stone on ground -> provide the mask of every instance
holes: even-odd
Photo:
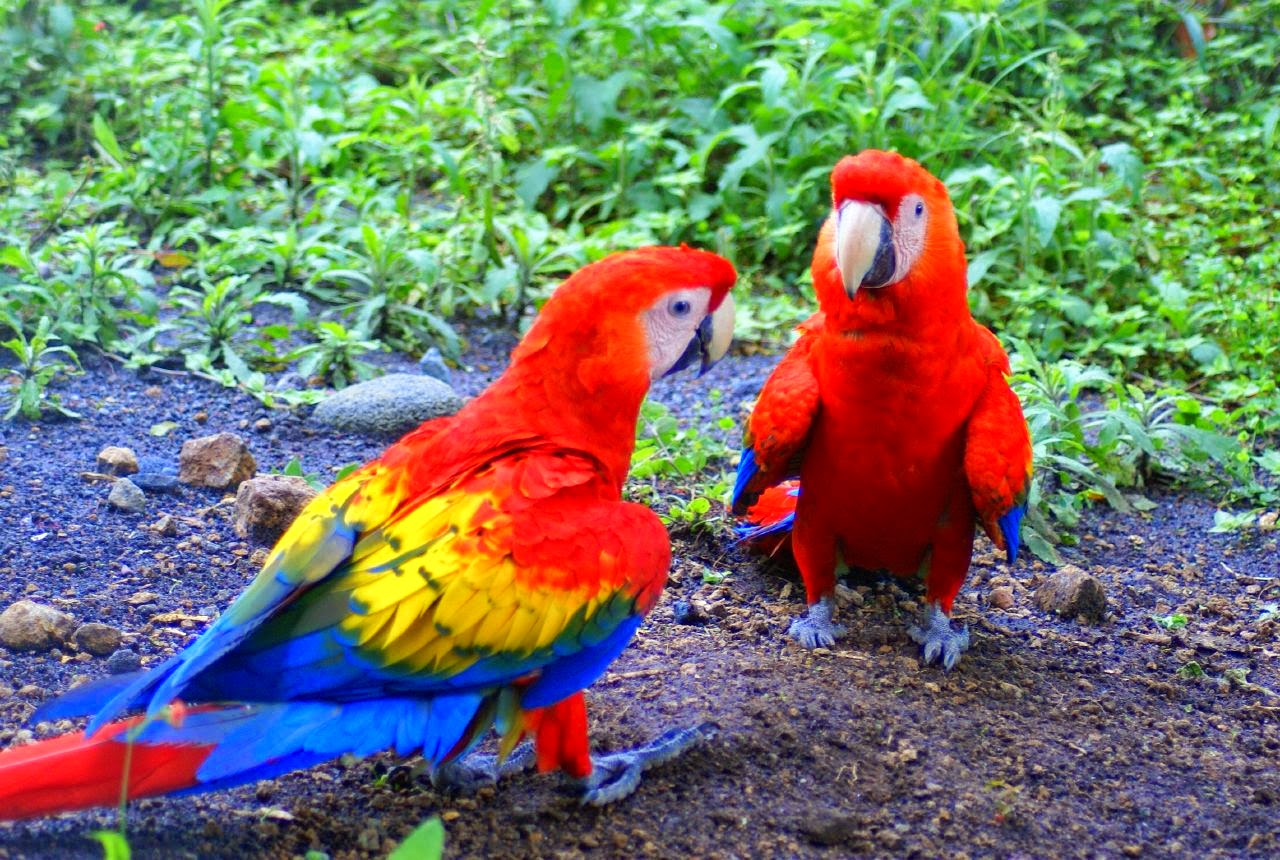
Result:
[[[140,470],[136,454],[130,449],[125,447],[109,446],[99,452],[96,459],[96,471],[102,474],[117,476],[130,475]]]
[[[253,476],[256,470],[256,462],[242,438],[230,432],[222,432],[215,435],[191,439],[184,442],[179,455],[179,481],[191,485],[224,489],[238,485]]]
[[[1036,604],[1044,611],[1055,612],[1064,617],[1082,617],[1086,623],[1100,623],[1106,616],[1107,600],[1103,585],[1098,579],[1075,565],[1065,565],[1050,575],[1038,588],[1035,595]]]
[[[76,627],[72,617],[54,608],[26,600],[20,600],[8,607],[0,616],[0,643],[13,650],[45,651],[55,647],[67,641]]]
[[[350,386],[335,393],[318,405],[312,415],[312,421],[340,432],[390,436],[402,435],[427,420],[453,414],[463,406],[463,400],[449,385],[433,377],[408,374],[390,374]]]
[[[90,622],[81,625],[75,630],[72,639],[78,648],[96,656],[109,656],[121,647],[122,639],[122,632],[106,623]]]
[[[302,509],[317,493],[306,480],[298,476],[276,475],[260,475],[241,483],[237,493],[234,511],[234,529],[237,535],[265,544],[273,544],[288,527]]]
[[[143,491],[128,478],[119,478],[113,483],[107,499],[109,505],[127,513],[140,513],[145,509],[146,501]]]

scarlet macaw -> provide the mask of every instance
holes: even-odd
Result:
[[[733,497],[734,512],[747,515],[746,537],[776,551],[787,537],[806,587],[809,612],[791,625],[790,634],[806,647],[830,646],[845,630],[833,621],[833,597],[838,565],[924,577],[926,606],[922,624],[909,632],[923,646],[925,661],[953,667],[969,643],[967,629],[953,627],[949,615],[970,563],[976,523],[1015,561],[1031,473],[1031,443],[1020,403],[1008,384],[1009,360],[994,335],[973,319],[968,307],[965,251],[945,186],[918,163],[894,153],[870,150],[841,159],[832,172],[833,208],[820,233],[812,262],[812,276],[820,310],[800,326],[800,338],[767,379],[750,418]]]
[[[592,770],[583,690],[619,655],[658,598],[668,573],[671,545],[659,518],[644,506],[621,501],[640,405],[652,381],[699,360],[704,369],[726,352],[732,329],[733,266],[715,254],[684,248],[651,247],[612,256],[584,268],[561,285],[513,353],[507,372],[454,416],[428,422],[313,500],[277,544],[253,583],[197,641],[153,670],[104,679],[74,690],[39,710],[36,720],[92,715],[85,731],[0,752],[0,818],[13,819],[118,802],[128,758],[128,798],[215,789],[270,777],[350,753],[363,755],[390,748],[404,756],[418,751],[434,767],[455,761],[496,725],[506,752],[526,734],[533,736],[537,765],[584,779],[587,802],[608,802],[633,790],[645,765],[673,754],[699,737],[697,730],[677,730],[639,751],[600,758]]]

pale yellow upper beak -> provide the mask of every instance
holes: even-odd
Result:
[[[891,226],[879,206],[862,201],[848,200],[841,205],[836,215],[835,244],[834,255],[847,295],[852,299],[861,287],[879,287],[887,285],[894,272],[894,255]]]

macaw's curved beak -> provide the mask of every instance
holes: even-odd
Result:
[[[734,305],[732,295],[726,294],[717,309],[703,318],[687,347],[680,357],[663,376],[667,376],[699,362],[699,376],[703,375],[726,354],[732,340],[734,317]]]
[[[896,258],[892,237],[892,227],[879,206],[861,201],[849,200],[840,205],[836,215],[835,244],[835,259],[847,294],[852,300],[861,287],[875,288],[889,285],[896,268]]]

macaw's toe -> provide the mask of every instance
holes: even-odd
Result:
[[[825,597],[810,606],[806,615],[792,622],[789,629],[789,635],[805,648],[832,647],[837,639],[845,635],[846,629],[841,625],[835,624],[833,620],[833,604],[831,598]]]
[[[925,665],[938,661],[945,670],[949,671],[957,664],[962,653],[970,647],[969,633],[965,626],[954,626],[949,617],[935,604],[930,604],[925,611],[920,625],[909,627],[908,634],[913,640],[922,646],[922,654]]]
[[[669,761],[692,747],[713,737],[718,727],[712,723],[705,723],[699,726],[672,729],[650,742],[636,749],[592,757],[592,774],[582,781],[582,804],[602,806],[624,798],[634,792],[638,786],[643,772],[651,767]]]
[[[500,762],[497,756],[474,754],[443,764],[431,771],[430,778],[432,784],[436,789],[466,794],[474,792],[482,787],[495,785],[500,779],[532,769],[536,763],[536,754],[532,743],[526,742],[519,745],[505,760]]]

